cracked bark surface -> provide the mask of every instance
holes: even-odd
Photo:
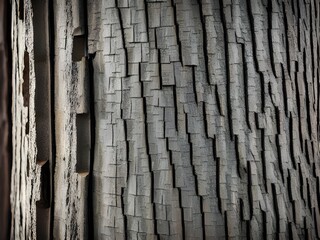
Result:
[[[35,22],[37,0],[13,1],[13,70],[13,99],[14,157],[12,179],[13,231],[15,238],[44,239],[167,239],[319,239],[320,235],[319,103],[320,3],[315,0],[302,1],[272,0],[104,0],[60,1],[54,0],[42,8],[48,13],[44,25]],[[46,68],[37,73],[37,50],[44,49]],[[39,127],[37,116],[42,109],[49,110],[44,120],[48,127]],[[52,97],[42,93],[41,98],[47,105],[41,109],[36,90],[50,93]],[[40,152],[48,154],[47,159],[39,159]],[[47,227],[40,230],[35,227],[40,222]],[[47,139],[39,144],[39,136]]]

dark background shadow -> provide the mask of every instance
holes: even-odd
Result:
[[[11,18],[8,0],[0,0],[0,240],[10,238],[10,197],[10,185],[11,153],[11,136],[10,132],[11,126],[10,114],[11,110],[10,102],[11,94],[10,88],[11,86],[10,81],[11,77],[10,64],[10,31],[10,20]]]

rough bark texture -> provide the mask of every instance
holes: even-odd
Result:
[[[15,217],[12,228],[16,238],[63,239],[158,239],[288,239],[320,239],[320,204],[319,139],[320,105],[319,92],[320,24],[320,3],[315,0],[115,0],[52,1],[53,15],[44,17],[48,23],[41,24],[34,20],[39,9],[49,14],[49,7],[42,4],[40,0],[26,0],[22,5],[13,2],[13,36],[14,72],[13,93],[15,101],[13,114],[14,144],[13,188],[12,203]],[[39,101],[37,91],[48,92],[49,96],[42,93],[43,105]],[[37,66],[42,61],[45,66],[37,74]],[[37,59],[37,48],[41,48],[42,60]],[[22,18],[16,14],[24,6]],[[42,120],[36,118],[48,109]],[[39,153],[47,153],[44,158],[39,159]],[[40,223],[47,227],[39,230]]]
[[[13,71],[12,92],[13,103],[12,110],[13,138],[13,151],[12,174],[11,188],[12,220],[12,239],[36,239],[36,216],[37,212],[36,207],[36,203],[40,198],[40,190],[41,182],[40,180],[41,166],[37,164],[36,157],[37,150],[36,147],[35,104],[35,78],[34,43],[32,13],[31,2],[28,0],[24,1],[12,1],[12,67]]]
[[[9,239],[10,210],[10,201],[9,197],[10,193],[10,146],[11,146],[9,138],[10,134],[9,133],[9,103],[10,105],[9,96],[9,85],[10,87],[9,78],[10,73],[9,68],[10,64],[9,59],[9,50],[10,42],[8,31],[9,31],[8,24],[9,26],[10,15],[8,9],[9,9],[9,5],[8,1],[4,0],[0,0],[0,197],[0,224],[1,222],[0,231],[0,239]]]

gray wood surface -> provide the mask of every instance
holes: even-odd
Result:
[[[320,239],[319,105],[320,3],[314,0],[117,0],[59,1],[53,0],[53,30],[54,72],[54,126],[52,130],[54,141],[50,191],[50,228],[53,239],[94,239],[126,239]],[[13,70],[13,97],[14,161],[12,202],[14,218],[12,230],[17,239],[36,239],[36,202],[40,200],[41,184],[41,165],[37,164],[35,94],[38,79],[34,71],[35,57],[34,34],[39,34],[40,29],[34,29],[31,0],[24,0],[25,13],[22,20],[17,16],[18,2],[13,2]],[[23,75],[25,50],[29,57],[29,106],[23,105]]]

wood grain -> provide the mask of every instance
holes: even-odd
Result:
[[[60,1],[53,0],[54,90],[54,128],[54,169],[53,173],[51,230],[53,239],[301,239],[320,239],[320,211],[319,132],[320,106],[319,102],[320,4],[317,0],[115,0]],[[35,239],[35,203],[40,199],[41,185],[41,169],[36,163],[36,114],[34,94],[38,79],[34,72],[34,49],[32,7],[29,0],[25,0],[23,19],[13,17],[13,68],[17,69],[13,75],[13,105],[14,153],[12,195],[13,212],[17,216],[12,229],[16,237]],[[22,106],[24,51],[29,53],[29,107]],[[13,13],[20,8],[13,2]],[[28,121],[29,133],[23,131]],[[78,121],[82,116],[83,124]]]

